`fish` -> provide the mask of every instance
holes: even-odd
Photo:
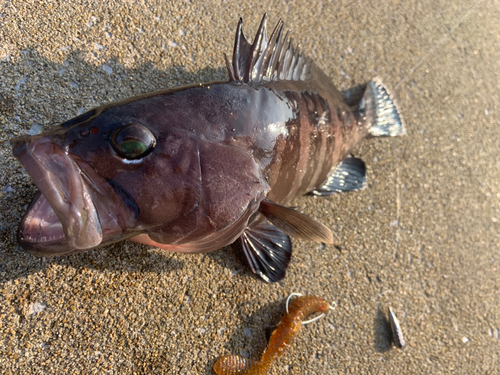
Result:
[[[269,342],[268,347],[262,356],[260,361],[250,360],[248,358],[238,355],[224,355],[217,360],[213,367],[214,372],[219,375],[263,375],[267,374],[275,360],[282,355],[291,345],[305,323],[303,319],[309,315],[316,312],[327,313],[331,308],[330,304],[322,298],[312,295],[301,296],[291,302],[289,309],[287,304],[287,313],[282,317],[279,327],[272,332]]]
[[[393,97],[378,78],[367,83],[362,97],[348,103],[325,73],[294,44],[289,32],[285,32],[282,19],[268,36],[265,13],[252,44],[243,35],[243,19],[238,22],[232,59],[224,55],[229,81],[196,84],[157,91],[102,105],[36,135],[24,135],[11,139],[13,153],[39,188],[19,225],[18,242],[24,250],[39,256],[60,256],[84,252],[123,240],[129,240],[174,252],[205,253],[238,242],[250,269],[268,283],[284,279],[292,254],[292,238],[333,244],[333,233],[324,224],[287,206],[294,198],[307,194],[324,196],[363,189],[366,185],[366,164],[351,154],[361,140],[368,137],[405,135],[405,126]]]

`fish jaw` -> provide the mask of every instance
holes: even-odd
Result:
[[[101,178],[96,180],[95,176],[91,176],[83,169],[81,164],[49,138],[43,137],[20,137],[12,140],[14,156],[20,161],[39,189],[21,223],[18,234],[20,242],[23,248],[32,253],[43,256],[64,255],[81,252],[100,246],[117,236],[117,232],[123,233],[123,220],[118,220],[125,215],[115,213],[109,219],[106,210],[106,204],[96,199],[96,192],[113,189]],[[116,197],[111,199],[112,205],[108,209],[116,208]],[[122,223],[121,228],[116,228],[116,222]],[[121,211],[127,215],[123,207]]]

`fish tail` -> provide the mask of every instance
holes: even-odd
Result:
[[[368,134],[374,137],[387,136],[400,136],[406,134],[406,130],[405,125],[396,103],[392,95],[378,77],[367,83],[365,91],[356,111],[358,116],[368,120],[371,124],[368,129]]]

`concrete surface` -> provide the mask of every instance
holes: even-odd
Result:
[[[237,352],[257,359],[267,345],[266,332],[279,321],[287,294],[294,292],[317,294],[337,303],[336,309],[326,318],[306,327],[286,355],[274,365],[271,374],[444,374],[500,373],[500,269],[500,105],[500,0],[435,1],[423,0],[259,2],[243,1],[170,2],[162,0],[82,1],[0,0],[0,374],[208,374],[219,355]],[[25,253],[16,246],[16,228],[36,188],[12,155],[8,140],[16,135],[43,130],[99,104],[158,89],[226,78],[222,52],[231,53],[237,18],[244,17],[246,35],[253,37],[263,12],[267,10],[271,26],[282,16],[302,47],[343,91],[379,75],[394,90],[407,122],[408,135],[402,139],[367,139],[356,153],[368,164],[369,189],[322,199],[304,197],[293,202],[301,211],[314,216],[334,229],[338,247],[295,241],[295,252],[285,281],[267,285],[252,275],[233,250],[225,249],[206,255],[172,254],[125,242],[76,256],[42,260]],[[389,303],[399,318],[408,346],[401,351],[391,346],[386,317]]]

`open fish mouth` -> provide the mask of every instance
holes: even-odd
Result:
[[[103,240],[103,233],[97,210],[88,187],[84,180],[81,168],[73,159],[56,144],[46,137],[20,137],[11,141],[14,147],[14,154],[19,160],[32,178],[39,189],[22,221],[19,230],[19,238],[21,245],[29,251],[43,255],[59,255],[80,252],[100,245]]]

